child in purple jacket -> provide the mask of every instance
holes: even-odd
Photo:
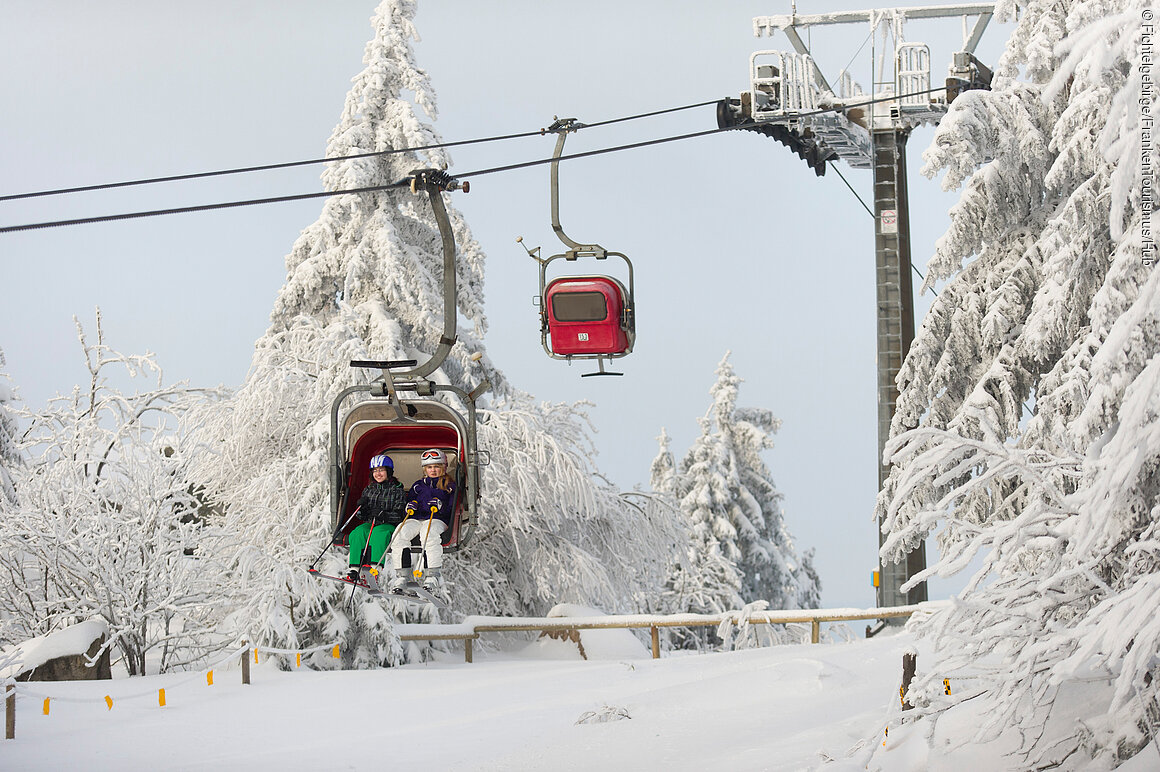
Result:
[[[407,579],[407,573],[402,567],[403,551],[415,536],[420,536],[426,559],[426,568],[421,585],[427,591],[441,590],[442,536],[450,526],[454,508],[455,484],[447,472],[446,455],[436,448],[422,452],[421,461],[425,476],[411,486],[406,507],[407,518],[396,530],[390,551],[396,574],[388,588],[390,592],[400,593]]]

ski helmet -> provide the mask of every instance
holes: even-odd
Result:
[[[425,451],[421,455],[421,463],[423,466],[432,465],[441,465],[446,466],[446,459],[445,455],[441,450],[435,449],[430,449]]]
[[[373,457],[370,462],[370,469],[372,470],[376,468],[384,467],[393,471],[393,462],[391,458],[384,454],[380,454]]]

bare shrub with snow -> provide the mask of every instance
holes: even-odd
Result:
[[[179,667],[214,651],[223,641],[212,631],[215,610],[225,599],[220,572],[211,555],[216,530],[204,521],[199,500],[184,471],[194,447],[178,423],[192,408],[218,396],[216,391],[164,384],[161,370],[150,357],[121,355],[104,343],[98,313],[95,343],[89,343],[78,322],[78,333],[90,378],[88,384],[50,402],[43,411],[19,410],[14,415],[26,426],[16,446],[28,461],[11,470],[16,501],[0,496],[0,608],[0,640],[15,642],[52,632],[97,615],[109,624],[109,645],[118,650],[130,675]]]

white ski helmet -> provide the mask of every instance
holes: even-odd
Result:
[[[446,456],[440,449],[430,449],[425,451],[421,455],[421,463],[423,466],[434,465],[439,465],[446,466]]]
[[[382,467],[386,468],[393,471],[393,462],[391,458],[384,454],[374,455],[369,464],[371,470]]]

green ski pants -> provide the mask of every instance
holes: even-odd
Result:
[[[363,522],[352,530],[349,537],[349,564],[353,567],[375,563],[380,561],[396,526],[385,524],[377,524],[372,527],[371,523]],[[363,556],[368,545],[369,534],[369,555]]]

